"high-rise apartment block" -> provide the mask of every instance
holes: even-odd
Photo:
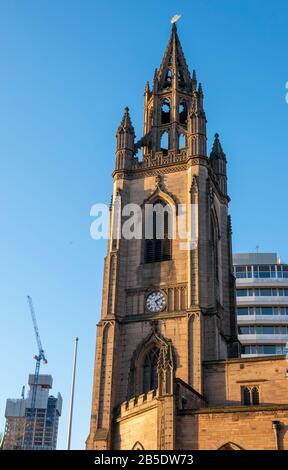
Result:
[[[242,357],[249,357],[284,354],[287,350],[288,336],[288,265],[281,262],[276,253],[242,253],[233,255],[234,273],[236,280],[236,286],[238,333],[238,337],[242,345]]]
[[[56,450],[59,419],[62,407],[62,398],[60,393],[57,394],[57,398],[49,394],[52,387],[52,375],[39,375],[36,394],[35,410],[31,410],[32,392],[35,378],[34,374],[30,374],[28,382],[30,387],[27,398],[13,399],[7,399],[5,415],[6,419],[5,438],[4,449],[9,450]]]

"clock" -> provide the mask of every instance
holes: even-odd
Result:
[[[166,306],[166,297],[164,293],[160,291],[154,291],[149,294],[146,299],[146,309],[153,313],[162,311]]]

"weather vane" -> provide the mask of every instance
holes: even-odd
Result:
[[[173,16],[171,20],[171,22],[172,24],[177,22],[181,17],[181,15],[177,14]]]

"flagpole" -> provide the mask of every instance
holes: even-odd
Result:
[[[72,382],[71,388],[70,405],[69,422],[68,427],[67,446],[67,450],[70,450],[71,440],[72,425],[73,415],[74,395],[75,385],[76,367],[77,359],[78,341],[78,337],[75,338],[74,357],[73,365]]]

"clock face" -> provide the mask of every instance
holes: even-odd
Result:
[[[160,291],[156,291],[149,294],[146,300],[146,308],[151,312],[159,312],[163,310],[165,308],[166,304],[166,298],[164,293]]]

